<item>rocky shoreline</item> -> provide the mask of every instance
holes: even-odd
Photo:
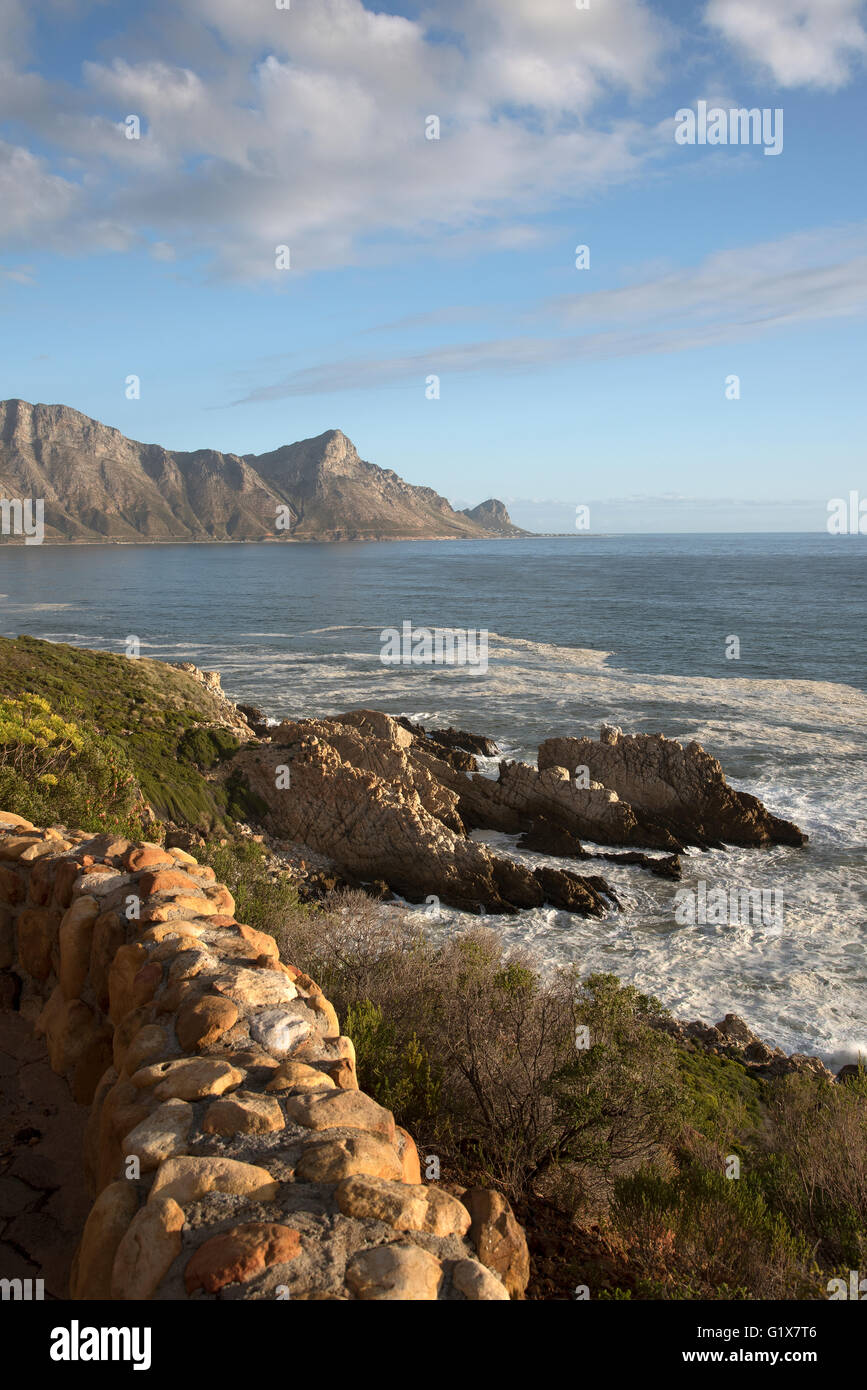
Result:
[[[243,828],[269,848],[274,877],[289,873],[302,900],[317,901],[342,888],[360,888],[377,899],[447,904],[461,910],[496,915],[545,905],[597,918],[619,907],[616,893],[601,874],[518,864],[470,838],[475,829],[519,834],[518,848],[581,861],[627,863],[676,881],[681,878],[680,852],[688,848],[804,846],[808,838],[796,825],[771,813],[757,798],[729,787],[720,763],[695,742],[685,746],[660,734],[624,735],[620,729],[603,725],[599,739],[549,738],[540,745],[538,767],[501,759],[495,779],[480,770],[479,759],[497,759],[500,749],[489,737],[453,728],[432,729],[373,710],[352,710],[331,718],[269,721],[258,707],[233,703],[222,693],[219,674],[184,664],[181,668],[225,701],[227,724],[247,729],[235,762],[261,803],[263,832]],[[701,1021],[666,1020],[662,1025],[685,1047],[735,1059],[756,1076],[771,1077],[802,1071],[833,1078],[821,1059],[768,1046],[731,1012],[713,1027]],[[195,849],[196,835],[170,830],[167,842]]]
[[[373,710],[353,710],[328,718],[268,721],[258,707],[233,704],[221,691],[219,675],[185,663],[179,667],[225,703],[226,724],[243,743],[228,771],[241,774],[257,799],[268,843],[281,844],[309,878],[308,863],[383,896],[383,887],[414,903],[434,897],[460,910],[498,914],[547,905],[589,916],[600,916],[618,906],[616,894],[601,875],[544,866],[533,869],[496,854],[472,837],[474,831],[496,831],[519,836],[517,848],[571,860],[627,863],[672,880],[681,878],[680,853],[689,848],[803,846],[808,838],[796,825],[769,812],[757,798],[729,787],[720,763],[695,742],[685,746],[660,734],[624,735],[618,727],[603,726],[599,739],[549,738],[539,747],[538,766],[500,759],[495,779],[480,769],[478,760],[499,758],[497,743],[485,736],[455,729],[432,729]]]

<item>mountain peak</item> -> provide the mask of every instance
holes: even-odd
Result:
[[[463,514],[486,530],[502,536],[519,536],[529,534],[513,524],[504,503],[498,499],[490,498],[471,509],[464,509]]]
[[[0,497],[44,499],[46,541],[254,541],[479,538],[516,533],[501,503],[486,502],[476,515],[456,511],[431,488],[409,484],[396,473],[361,459],[352,441],[338,428],[258,456],[223,453],[212,449],[173,452],[158,445],[141,443],[69,407],[12,400],[0,402]]]

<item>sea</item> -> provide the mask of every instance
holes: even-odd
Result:
[[[837,1067],[867,1051],[867,538],[816,534],[556,536],[514,540],[320,544],[0,546],[0,631],[123,653],[134,636],[146,656],[218,670],[230,697],[258,705],[270,718],[320,716],[364,706],[489,735],[507,758],[534,762],[539,742],[552,735],[597,736],[601,723],[701,744],[719,759],[732,785],[758,795],[774,813],[794,821],[811,837],[805,849],[689,851],[681,885],[624,865],[599,865],[623,903],[601,919],[586,919],[548,908],[485,919],[507,946],[524,948],[543,970],[576,962],[583,974],[605,970],[655,995],[679,1017],[712,1023],[735,1011],[769,1044],[818,1056]],[[418,627],[486,632],[488,660],[473,667],[383,664],[384,632]],[[712,888],[776,891],[783,910],[720,922],[680,924],[674,894],[701,882]],[[528,863],[572,864],[516,850],[515,837],[479,831],[477,838]],[[473,919],[444,907],[432,931],[454,932]]]

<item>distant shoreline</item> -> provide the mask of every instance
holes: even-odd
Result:
[[[458,541],[468,543],[495,541],[550,539],[565,539],[583,541],[590,539],[611,539],[615,533],[585,533],[572,535],[572,533],[527,533],[515,536],[467,536],[463,535],[445,536],[375,536],[348,537],[250,538],[231,540],[212,538],[118,540],[111,538],[99,540],[44,540],[39,546],[27,545],[23,537],[0,537],[0,546],[6,545],[17,548],[38,549],[48,547],[69,547],[73,548],[115,546],[214,545],[240,546],[255,545],[373,544],[430,541]]]

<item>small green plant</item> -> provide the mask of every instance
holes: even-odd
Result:
[[[201,726],[186,730],[179,739],[177,753],[182,760],[193,763],[202,770],[210,770],[233,755],[240,747],[239,740],[226,730]]]
[[[286,929],[287,921],[305,916],[307,910],[300,904],[295,887],[287,877],[273,876],[268,870],[268,856],[260,843],[250,838],[221,842],[211,841],[195,851],[196,858],[213,869],[217,880],[227,886],[235,899],[237,919],[257,929],[277,937]]]
[[[86,830],[109,830],[129,835],[152,833],[141,794],[131,766],[123,751],[74,720],[58,716],[43,697],[25,694],[20,698],[0,698],[0,805],[39,824],[61,823]]]
[[[420,1123],[430,1125],[440,1110],[441,1077],[436,1076],[430,1058],[414,1033],[403,1039],[393,1022],[385,1018],[382,1009],[367,999],[347,1009],[343,1028],[356,1046],[360,1087],[377,1096],[381,1104],[400,1115],[403,1123],[413,1125]]]

